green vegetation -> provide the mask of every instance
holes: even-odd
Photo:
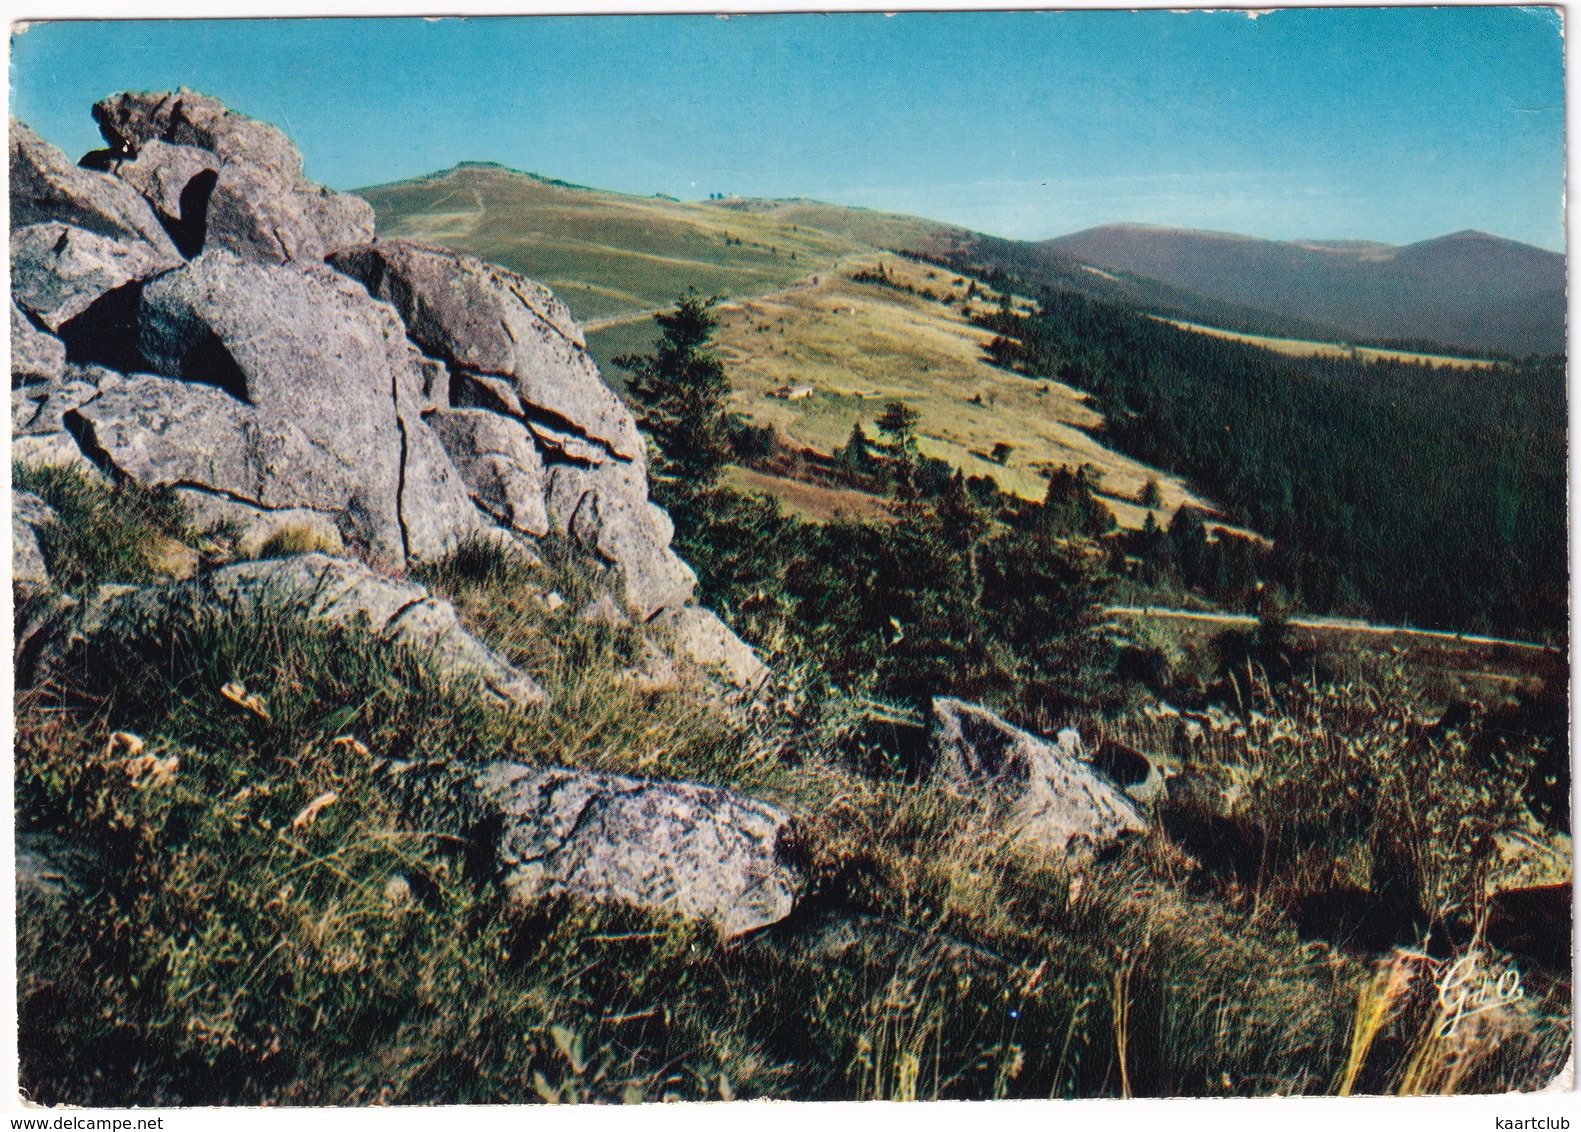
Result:
[[[666,305],[681,287],[693,286],[702,294],[753,295],[776,290],[805,275],[823,270],[863,245],[812,227],[796,229],[774,218],[709,205],[630,196],[577,187],[496,166],[467,164],[425,177],[359,191],[374,206],[379,234],[444,245],[511,268],[550,286],[580,321],[630,317]]]
[[[1531,359],[1505,367],[1493,381],[1484,372],[1397,362],[1285,357],[1236,342],[1182,331],[1132,311],[1068,293],[1044,292],[1033,316],[986,314],[977,321],[998,336],[990,349],[999,363],[1033,378],[1056,377],[1096,395],[1105,413],[1105,439],[1138,460],[1187,476],[1219,501],[1236,520],[1270,537],[1276,546],[1260,576],[1289,590],[1301,609],[1369,616],[1379,621],[1550,638],[1562,632],[1567,599],[1565,552],[1565,395],[1563,359]]]
[[[145,584],[166,575],[164,558],[169,542],[187,535],[185,511],[169,489],[149,489],[129,481],[114,486],[70,468],[38,464],[13,464],[13,488],[36,494],[54,509],[59,519],[41,532],[42,547],[53,579],[64,590],[75,593],[109,580]]]
[[[654,319],[662,331],[656,354],[616,358],[615,364],[631,372],[627,395],[638,408],[638,422],[658,446],[658,458],[652,469],[653,478],[672,482],[675,491],[706,491],[715,485],[731,453],[730,432],[724,404],[731,387],[723,366],[709,345],[717,321],[709,312],[718,300],[690,293],[677,302],[674,313],[660,312]]]

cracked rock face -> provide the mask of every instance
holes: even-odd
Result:
[[[19,674],[35,682],[69,666],[74,646],[84,640],[130,644],[170,630],[171,624],[221,616],[255,617],[272,611],[331,625],[358,625],[388,644],[418,648],[428,655],[442,679],[466,684],[507,704],[526,708],[547,702],[544,690],[463,628],[451,604],[430,597],[423,586],[382,576],[357,563],[316,553],[289,558],[239,563],[186,581],[154,587],[103,586],[80,602],[68,602],[50,626],[33,635],[31,663],[19,665]]]
[[[373,238],[373,208],[359,198],[326,189],[303,179],[300,153],[280,129],[229,111],[219,101],[184,89],[173,93],[123,93],[96,104],[92,112],[109,147],[85,159],[118,175],[142,192],[159,211],[182,253],[190,257],[205,247],[221,247],[243,258],[263,262],[317,264],[335,250]]]
[[[330,262],[364,284],[371,294],[394,305],[412,337],[426,355],[444,360],[455,371],[498,378],[513,390],[525,414],[606,449],[621,460],[638,461],[643,449],[633,418],[599,376],[581,333],[567,309],[550,291],[525,277],[464,254],[398,240],[383,240],[335,254]]]
[[[568,535],[620,574],[624,602],[642,621],[689,602],[695,576],[671,550],[669,517],[649,503],[641,437],[630,414],[602,380],[568,309],[540,284],[470,257],[396,241],[375,241],[370,206],[302,179],[301,156],[282,131],[230,111],[214,99],[185,91],[117,94],[92,111],[108,146],[74,165],[18,122],[11,131],[12,248],[13,438],[22,459],[90,464],[115,477],[172,487],[206,514],[239,523],[250,535],[288,523],[313,529],[378,569],[394,573],[442,557],[466,540]]]
[[[939,696],[932,701],[934,721],[931,739],[935,757],[935,772],[962,789],[985,792],[1002,812],[1006,827],[1019,841],[1063,855],[1103,849],[1126,835],[1143,833],[1148,825],[1136,806],[1117,786],[1086,761],[1045,740],[1016,728],[986,708]]]
[[[713,921],[726,937],[734,936],[778,922],[791,912],[800,882],[783,856],[780,842],[789,826],[789,816],[767,803],[729,791],[685,783],[645,780],[588,772],[500,763],[485,770],[479,784],[504,821],[497,854],[514,898],[523,902],[566,894]]]
[[[10,161],[11,223],[14,230],[41,223],[59,222],[123,243],[145,243],[160,262],[174,266],[181,257],[147,201],[130,185],[114,177],[71,164],[60,150],[39,138],[28,127],[13,119],[10,124],[9,150]]]

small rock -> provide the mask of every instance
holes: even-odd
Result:
[[[1014,727],[986,708],[939,696],[933,700],[935,773],[964,788],[987,791],[995,797],[1016,839],[1062,854],[1100,849],[1126,835],[1144,832],[1148,823],[1121,790],[1089,764],[1066,754],[1059,746]]]
[[[604,592],[587,604],[579,614],[579,618],[586,622],[624,628],[632,623],[610,595]]]
[[[771,673],[753,650],[711,611],[693,606],[663,613],[653,622],[656,628],[667,629],[672,635],[676,655],[700,667],[717,672],[737,688],[757,688]]]
[[[791,912],[800,881],[781,853],[781,844],[791,823],[788,815],[766,803],[731,791],[685,783],[644,780],[565,769],[545,769],[501,762],[486,769],[478,784],[506,822],[497,850],[513,899],[523,902],[565,894],[712,920],[727,938],[778,922]]]

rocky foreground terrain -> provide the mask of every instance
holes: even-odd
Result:
[[[1164,837],[1158,805],[1175,795],[1269,857],[1268,803],[1318,828],[1334,808],[1282,790],[1315,749],[1328,776],[1389,765],[1421,735],[1354,689],[1313,700],[1361,735],[1341,765],[1316,707],[1299,719],[1168,723],[1226,764],[1165,765],[1121,743],[1041,738],[972,703],[937,697],[912,779],[866,773],[829,741],[841,721],[807,715],[792,672],[775,673],[714,614],[694,603],[695,574],[672,550],[670,517],[650,501],[645,439],[588,354],[582,330],[554,294],[526,277],[454,252],[376,236],[368,204],[304,180],[300,154],[281,132],[186,90],[115,95],[92,108],[108,146],[76,162],[11,122],[13,507],[24,1083],[46,1102],[166,1103],[1052,1095],[1458,1088],[1472,1064],[1485,1088],[1531,1085],[1560,1062],[1566,982],[1549,977],[1477,1056],[1415,1044],[1403,1021],[1374,1076],[1351,1010],[1433,1019],[1429,996],[1405,1011],[1400,956],[1375,979],[1355,956],[1260,917],[1264,876],[1185,887],[1205,866]],[[1335,840],[1389,821],[1372,795],[1325,780],[1345,801]],[[1466,871],[1452,854],[1402,880],[1434,900]],[[1328,869],[1299,862],[1300,882],[1339,892],[1358,855]]]
[[[767,669],[715,615],[689,604],[695,576],[670,548],[669,516],[649,500],[643,440],[630,413],[600,377],[577,324],[555,295],[533,281],[470,256],[376,235],[367,203],[303,180],[301,156],[279,130],[228,111],[215,100],[187,92],[119,95],[93,107],[108,146],[77,164],[13,121],[13,453],[18,462],[72,466],[86,476],[173,490],[197,528],[223,528],[235,548],[258,548],[287,532],[312,554],[177,569],[188,577],[141,589],[112,584],[76,597],[54,592],[45,551],[51,508],[33,493],[13,494],[16,579],[32,602],[18,641],[19,679],[31,686],[69,669],[82,642],[137,641],[185,620],[279,609],[321,624],[358,624],[383,642],[426,648],[444,676],[520,709],[554,710],[540,686],[468,632],[450,606],[403,576],[479,540],[533,562],[543,540],[573,546],[606,587],[582,614],[644,627],[652,658],[707,669],[739,699],[766,683]],[[799,883],[777,846],[790,818],[767,803],[704,787],[509,765],[479,767],[479,792],[511,818],[499,850],[505,884],[526,898],[553,888],[713,918],[732,935],[785,918]],[[1135,807],[1089,765],[970,706],[940,701],[942,745],[960,756],[950,767],[959,781],[1020,780],[1016,825],[1062,852],[1071,840],[1095,846],[1144,827]]]

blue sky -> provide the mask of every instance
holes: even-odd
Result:
[[[304,152],[308,176],[342,189],[401,179],[471,159],[492,160],[574,182],[638,194],[800,196],[924,215],[1011,237],[1043,238],[1114,220],[1172,224],[1283,238],[1365,238],[1404,243],[1472,227],[1562,251],[1563,51],[1559,19],[1550,9],[1454,8],[1289,9],[1265,15],[1112,11],[845,15],[661,16],[350,20],[66,22],[37,24],[13,39],[11,111],[74,157],[99,144],[87,108],[114,90],[193,87],[285,129]]]

